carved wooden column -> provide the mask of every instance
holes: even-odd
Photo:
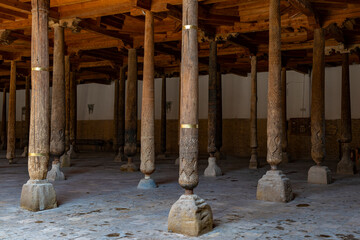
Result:
[[[121,166],[120,169],[122,171],[126,171],[133,172],[139,170],[132,161],[134,156],[136,155],[137,149],[137,83],[138,79],[137,72],[137,58],[136,49],[128,49],[128,75],[126,88],[127,94],[126,98],[125,119],[125,141],[124,152],[128,160],[128,163]]]
[[[257,190],[257,199],[260,200],[268,201],[289,202],[293,197],[290,181],[277,167],[282,162],[282,125],[281,118],[282,114],[281,103],[281,35],[280,0],[269,0],[269,61],[268,98],[267,131],[267,162],[271,165],[271,170],[269,171],[259,180]]]
[[[126,70],[126,66],[120,68],[119,79],[119,83],[118,104],[117,118],[118,122],[117,130],[118,130],[117,134],[119,135],[117,136],[118,142],[118,147],[117,154],[114,160],[116,162],[122,162],[123,160],[127,160],[125,159],[124,150],[124,145],[125,117],[125,88]]]
[[[1,149],[5,150],[4,149],[6,148],[7,140],[7,136],[6,119],[6,91],[7,91],[5,87],[3,89],[3,99],[2,114],[1,131]]]
[[[70,156],[70,158],[76,158],[77,156],[75,149],[76,148],[77,120],[77,88],[76,77],[76,73],[72,71],[70,74],[70,115],[69,113],[70,121],[69,129],[70,143],[70,148],[68,152]]]
[[[166,156],[166,118],[167,120],[166,115],[166,76],[164,73],[162,76],[162,88],[161,107],[161,158],[165,158]]]
[[[325,98],[324,94],[325,80],[325,65],[324,61],[325,57],[324,50],[325,52],[325,43],[324,30],[320,28],[314,30],[313,62],[312,85],[311,117],[311,156],[317,165],[310,168],[308,174],[308,183],[330,184],[331,180],[331,171],[325,166],[321,166],[322,163],[325,157]]]
[[[354,164],[351,159],[350,154],[351,149],[350,148],[350,144],[352,140],[351,117],[351,112],[350,89],[349,65],[349,54],[345,53],[342,57],[343,58],[342,65],[342,83],[341,106],[341,132],[340,139],[342,147],[342,157],[340,161],[337,166],[337,173],[346,174],[354,174]]]
[[[60,156],[64,153],[65,149],[65,130],[66,126],[65,117],[65,79],[64,38],[64,28],[57,23],[53,23],[52,26],[54,29],[54,43],[53,66],[52,98],[51,119],[50,153],[54,158],[51,171],[49,171],[47,175],[47,179],[51,181],[61,180],[65,180],[65,176],[60,170]]]
[[[181,77],[181,73],[180,71],[179,82],[179,88],[178,86],[179,94],[179,100],[178,117],[178,145],[180,149],[180,140],[181,136],[180,138],[181,132],[181,118],[180,120],[181,112],[181,81],[182,83]],[[179,151],[179,156],[175,161],[175,165],[179,165],[180,153]],[[181,69],[181,64],[180,67]]]
[[[180,156],[179,183],[185,190],[185,194],[173,205],[170,211],[168,221],[168,229],[173,232],[180,233],[192,236],[197,236],[211,230],[213,226],[212,213],[210,206],[202,199],[193,193],[193,189],[198,185],[198,171],[197,167],[198,153],[198,63],[198,33],[197,29],[198,21],[198,0],[183,0],[182,23],[183,23],[182,38],[181,83],[181,113]]]
[[[16,63],[15,61],[11,61],[10,83],[9,94],[9,104],[8,125],[7,146],[7,152],[6,157],[8,160],[10,165],[12,163],[14,158],[15,158],[16,138],[16,133],[15,135],[16,129]]]
[[[217,67],[216,87],[216,122],[217,120],[216,127],[216,135],[215,144],[217,151],[215,154],[216,159],[219,160],[223,157],[223,159],[225,155],[220,152],[222,145],[222,130],[223,126],[222,115],[222,75],[221,73],[219,63]]]
[[[217,152],[216,144],[217,134],[217,91],[216,87],[217,71],[217,45],[216,41],[212,40],[210,41],[209,66],[209,85],[208,108],[208,151],[209,155],[208,162],[208,167],[205,169],[204,174],[206,176],[214,176],[214,177],[222,175],[221,169],[217,166],[216,161],[215,153]]]
[[[20,203],[21,207],[28,210],[35,211],[50,209],[57,206],[56,195],[53,186],[46,179],[49,157],[49,63],[48,40],[48,18],[49,0],[32,0],[32,39],[31,60],[32,74],[31,78],[32,82],[31,110],[29,140],[29,148],[28,167],[30,179],[27,183],[23,185]]]
[[[118,110],[119,100],[118,102],[119,96],[119,78],[115,78],[114,83],[114,115],[113,120],[114,130],[114,134],[113,149],[117,156],[118,144],[118,140],[119,142],[118,135],[118,116],[119,118],[118,112],[119,108]]]
[[[287,130],[288,130],[287,123],[287,109],[286,94],[287,88],[286,67],[282,67],[281,72],[281,98],[282,118],[282,163],[288,163],[289,161],[288,155],[287,152],[288,143]]]
[[[25,129],[24,136],[24,150],[21,156],[23,157],[27,157],[28,155],[28,149],[29,135],[30,117],[30,93],[31,77],[29,76],[26,77],[25,92],[25,122],[24,131]]]
[[[70,147],[70,57],[71,56],[68,55],[64,56],[64,72],[65,92],[65,151],[63,155],[62,155],[60,159],[61,167],[70,167],[71,165],[71,158],[70,160],[71,151],[69,151]]]
[[[252,55],[251,58],[251,99],[250,120],[250,140],[251,154],[251,158],[249,164],[249,168],[251,169],[255,169],[259,168],[259,164],[257,148],[258,148],[257,129],[257,59],[256,55]]]
[[[140,170],[145,175],[144,179],[141,179],[138,185],[138,189],[145,189],[156,188],[157,186],[154,180],[149,177],[155,170],[155,138],[154,134],[155,122],[155,114],[154,91],[154,19],[152,11],[145,11],[145,28],[144,51],[143,81],[142,96],[141,130],[141,161]]]

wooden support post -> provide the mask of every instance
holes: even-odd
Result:
[[[119,113],[118,115],[119,107],[119,78],[115,78],[114,83],[114,115],[113,120],[114,132],[113,149],[117,155],[117,151],[119,147],[118,143],[119,141],[118,137],[119,137],[118,133],[119,121]]]
[[[117,154],[114,160],[116,162],[121,162],[125,160],[124,149],[124,143],[125,138],[124,134],[125,130],[125,87],[126,71],[126,67],[120,67],[119,79],[118,96],[118,101],[117,122],[118,120],[117,127],[117,143],[118,145]]]
[[[340,140],[342,147],[342,157],[340,161],[337,166],[337,173],[344,174],[354,174],[354,164],[351,158],[350,153],[351,149],[350,148],[350,144],[352,140],[351,117],[351,111],[350,88],[349,65],[349,55],[350,54],[346,53],[342,55],[343,59],[342,64],[342,83],[341,106],[341,131]]]
[[[31,76],[27,76],[26,78],[25,95],[25,131],[24,138],[25,138],[24,145],[24,153],[23,151],[22,157],[27,157],[28,155],[29,134],[30,120],[30,90],[31,80]]]
[[[183,8],[182,15],[183,19],[182,38],[181,81],[181,114],[180,119],[181,123],[179,169],[179,185],[185,189],[185,193],[172,207],[169,214],[168,223],[168,229],[173,232],[180,233],[192,236],[197,236],[212,230],[213,224],[212,214],[210,206],[202,199],[193,193],[193,189],[197,186],[199,181],[197,165],[198,163],[198,149],[199,145],[198,136],[198,50],[198,0],[183,0]],[[193,209],[189,212],[187,209]]]
[[[65,66],[65,126],[66,124],[65,131],[65,150],[68,151],[70,147],[70,56],[66,54],[64,62]]]
[[[77,128],[76,130],[77,124],[77,92],[76,73],[71,71],[70,76],[70,122],[69,126],[70,146],[70,158],[77,158],[75,150],[76,146],[76,134]]]
[[[269,0],[269,61],[268,96],[267,132],[267,162],[271,165],[271,170],[269,171],[259,180],[257,190],[257,199],[259,200],[279,202],[287,202],[292,200],[293,196],[290,181],[277,167],[282,162],[282,123],[281,119],[282,115],[281,94],[281,25],[280,4],[280,0]]]
[[[222,155],[220,151],[222,146],[222,130],[223,126],[222,115],[222,76],[219,65],[218,65],[217,69],[216,86],[216,122],[217,120],[216,127],[216,135],[215,144],[217,151],[218,152],[214,155],[216,156],[217,160],[220,160]]]
[[[154,135],[155,121],[155,113],[154,90],[154,19],[152,11],[145,11],[145,29],[144,52],[143,84],[142,101],[141,126],[141,163],[140,170],[146,177],[139,182],[138,188],[145,189],[157,187],[157,186],[154,180],[150,179],[150,175],[155,171],[155,139]]]
[[[288,142],[287,132],[288,128],[287,121],[287,107],[286,94],[287,88],[286,67],[282,67],[281,72],[281,99],[282,119],[282,163],[287,163],[290,161],[289,160],[287,152]]]
[[[47,179],[51,181],[61,180],[65,180],[64,174],[60,170],[60,156],[64,153],[65,149],[65,134],[66,124],[65,120],[66,116],[65,107],[65,76],[64,41],[64,28],[58,24],[53,24],[54,32],[53,76],[52,93],[51,123],[50,151],[51,155],[55,156],[52,165],[52,169],[48,172]]]
[[[15,158],[16,138],[16,133],[15,135],[16,129],[16,63],[15,61],[11,61],[10,83],[9,96],[9,104],[8,125],[7,146],[7,152],[6,157],[8,160],[10,165],[12,163],[14,158]]]
[[[137,150],[137,83],[138,79],[137,70],[137,58],[136,49],[128,49],[128,75],[126,89],[127,93],[126,97],[125,120],[125,141],[124,152],[129,162],[119,168],[123,171],[137,171],[138,169],[132,162],[133,158],[136,154]]]
[[[54,208],[57,204],[55,191],[52,185],[45,180],[47,174],[49,158],[49,125],[50,121],[49,102],[49,72],[48,19],[48,15],[50,0],[32,0],[32,35],[31,66],[32,70],[31,77],[32,84],[31,109],[29,141],[29,146],[28,167],[30,179],[27,183],[23,185],[20,203],[21,207],[32,211],[36,211]]]
[[[258,148],[257,129],[257,59],[256,55],[252,55],[254,56],[251,56],[251,100],[250,121],[250,137],[251,157],[249,167],[251,169],[255,169],[259,168],[259,164],[257,148]]]
[[[327,184],[331,182],[331,171],[326,167],[321,165],[325,158],[325,98],[324,93],[325,89],[325,42],[324,31],[322,28],[314,29],[313,63],[312,84],[311,120],[311,155],[317,166],[311,167],[308,173],[308,182],[313,183],[320,183]]]
[[[5,150],[6,149],[7,141],[7,131],[6,122],[7,124],[6,117],[6,93],[7,91],[5,87],[3,89],[3,98],[2,115],[1,132],[1,149]]]
[[[204,174],[205,176],[214,177],[222,175],[221,169],[217,166],[216,161],[215,153],[217,152],[216,144],[217,134],[217,91],[216,87],[217,71],[217,44],[215,40],[210,40],[209,66],[209,84],[208,107],[208,154],[209,152],[208,167],[205,169]]]
[[[164,73],[162,76],[162,89],[161,108],[161,153],[163,156],[164,158],[166,155],[166,119],[167,121],[166,112],[166,76]]]

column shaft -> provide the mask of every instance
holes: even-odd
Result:
[[[118,139],[119,151],[123,153],[124,149],[124,144],[125,118],[125,89],[126,71],[126,67],[121,67],[120,70],[119,89],[118,108]]]
[[[30,91],[31,79],[29,75],[26,79],[25,100],[25,139],[24,144],[26,148],[28,145],[29,139],[29,135],[30,117]]]
[[[257,58],[255,55],[251,56],[251,99],[250,120],[250,141],[251,153],[251,157],[249,165],[249,168],[253,169],[257,169],[259,165],[257,154],[258,143],[257,134]]]
[[[282,67],[281,72],[281,99],[282,119],[282,150],[283,158],[282,158],[284,163],[288,162],[287,149],[288,145],[287,128],[287,109],[286,94],[287,88],[286,67]]]
[[[76,79],[76,74],[75,72],[71,72],[70,75],[70,124],[69,128],[70,134],[70,143],[73,145],[75,145],[76,141],[76,131],[77,119],[76,108],[77,106],[76,101],[77,88]]]
[[[161,153],[164,154],[165,154],[166,150],[166,78],[165,73],[162,77],[162,89],[161,108]]]
[[[9,161],[10,163],[15,157],[15,148],[16,138],[15,134],[16,130],[16,63],[15,61],[11,61],[10,83],[9,96],[9,108],[8,121],[8,125],[7,148],[7,152],[6,157]]]
[[[119,135],[118,131],[119,131],[119,93],[119,78],[115,78],[114,83],[114,115],[113,119],[114,131],[113,151],[118,151],[119,145],[119,138],[118,140]]]
[[[208,152],[211,157],[213,157],[216,151],[217,126],[217,91],[216,87],[217,71],[217,44],[214,40],[210,41],[209,66],[209,87],[208,92],[209,90],[208,103]]]
[[[65,126],[65,150],[69,150],[70,146],[70,56],[66,54],[64,62],[65,66]]]
[[[342,84],[341,105],[341,142],[346,143],[347,143],[351,142],[352,138],[351,119],[351,114],[350,93],[350,88],[349,67],[349,55],[350,54],[346,53],[341,57],[343,57],[342,64]]]
[[[217,149],[219,152],[222,146],[222,127],[223,129],[222,112],[222,75],[220,70],[218,66],[216,81],[216,126],[216,134],[215,145]]]
[[[1,143],[2,149],[4,149],[6,148],[7,140],[7,131],[6,122],[7,124],[6,117],[6,93],[7,91],[5,87],[3,89],[3,102],[2,115],[1,132]]]

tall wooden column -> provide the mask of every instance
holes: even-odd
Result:
[[[354,164],[351,159],[350,154],[351,149],[350,148],[350,144],[352,140],[351,117],[350,87],[349,66],[349,54],[345,53],[342,57],[343,58],[342,65],[342,83],[341,106],[341,132],[340,139],[342,147],[342,157],[340,161],[337,166],[337,173],[348,174],[354,174]]]
[[[197,236],[211,230],[213,225],[212,214],[210,206],[206,204],[204,200],[193,194],[193,190],[198,184],[199,179],[197,166],[198,162],[198,90],[198,33],[197,29],[198,23],[198,0],[183,0],[182,22],[183,26],[182,35],[182,49],[181,72],[181,114],[180,119],[181,123],[180,148],[179,185],[185,189],[185,193],[172,207],[169,214],[168,223],[168,229],[173,232],[180,233],[192,236]],[[186,209],[192,209],[190,212]]]
[[[118,101],[117,107],[118,105],[117,116],[117,146],[118,144],[117,154],[114,160],[116,162],[121,162],[125,160],[124,151],[124,145],[125,117],[125,88],[126,70],[126,66],[122,66],[124,67],[120,67],[119,80],[118,93],[118,97],[117,101]]]
[[[166,119],[167,121],[166,112],[166,76],[164,73],[162,76],[162,87],[161,106],[161,154],[164,159],[166,156]]]
[[[65,126],[66,124],[65,131],[65,150],[68,151],[70,147],[70,56],[66,54],[64,62],[65,66]]]
[[[212,40],[210,41],[209,66],[209,84],[208,107],[208,154],[209,152],[208,167],[205,169],[204,174],[206,176],[218,176],[222,175],[221,169],[217,166],[216,161],[215,153],[217,152],[216,144],[217,134],[217,91],[216,87],[217,71],[217,45],[216,41]]]
[[[113,150],[116,152],[118,149],[118,140],[119,142],[118,135],[118,116],[119,118],[118,112],[119,108],[118,110],[119,100],[118,102],[119,96],[119,78],[116,78],[114,81],[114,115],[113,119],[114,133]]]
[[[5,149],[7,144],[7,133],[6,122],[7,124],[6,117],[6,93],[7,91],[5,87],[3,89],[3,99],[2,114],[1,131],[1,149]]]
[[[217,151],[215,154],[217,160],[220,160],[222,155],[220,151],[222,146],[222,130],[223,126],[222,115],[222,76],[219,64],[218,64],[217,68],[216,87],[216,122],[217,120],[216,127],[216,135],[215,144]]]
[[[134,156],[136,155],[137,149],[137,82],[138,78],[137,73],[137,58],[136,49],[128,49],[128,75],[126,89],[127,93],[126,97],[125,120],[125,141],[124,152],[128,160],[128,163],[120,167],[120,170],[125,171],[137,171],[138,169],[132,161]]]
[[[60,156],[64,153],[65,149],[65,132],[66,124],[65,120],[66,116],[65,107],[65,75],[64,42],[64,28],[58,24],[53,24],[54,32],[53,76],[52,93],[51,123],[50,151],[51,154],[54,158],[51,171],[48,172],[47,179],[51,181],[60,180],[65,180],[64,174],[60,170]]]
[[[268,103],[267,126],[267,162],[271,165],[271,170],[269,171],[259,180],[257,190],[257,199],[266,201],[289,202],[293,197],[290,181],[277,167],[282,162],[282,123],[281,119],[282,115],[281,96],[281,28],[280,5],[280,0],[269,0],[269,57],[268,62],[269,66],[268,89]]]
[[[31,76],[27,76],[26,78],[25,95],[25,124],[24,129],[25,127],[24,139],[25,137],[24,144],[24,151],[22,155],[22,157],[27,157],[28,155],[28,150],[29,136],[30,118],[30,94]]]
[[[282,163],[288,163],[289,161],[287,151],[288,144],[287,129],[288,131],[287,122],[287,107],[286,94],[287,88],[286,67],[282,67],[281,72],[281,98],[282,118]]]
[[[76,73],[71,71],[70,76],[70,123],[69,128],[70,144],[70,148],[69,153],[71,158],[76,158],[77,156],[75,151],[76,145],[77,124],[77,92]]]
[[[49,209],[53,208],[57,206],[55,190],[52,185],[45,180],[47,173],[49,157],[49,79],[49,63],[48,40],[48,18],[49,0],[32,0],[32,41],[31,60],[32,74],[31,78],[32,82],[31,110],[29,140],[29,148],[28,167],[30,179],[27,183],[23,185],[20,203],[22,208],[33,211]]]
[[[15,158],[15,150],[16,138],[15,134],[16,130],[16,63],[15,61],[11,61],[10,83],[9,96],[9,106],[8,125],[7,146],[7,152],[6,157],[8,160],[10,165],[12,163],[14,158]]]
[[[252,55],[251,58],[251,99],[250,120],[250,140],[251,154],[251,158],[249,164],[249,168],[252,169],[257,169],[259,166],[258,154],[257,150],[258,146],[257,131],[257,59],[256,55]]]
[[[141,161],[140,170],[146,177],[139,182],[138,188],[143,189],[153,188],[158,186],[150,176],[155,170],[155,143],[154,139],[155,115],[154,92],[154,22],[153,13],[150,11],[145,11],[145,28],[144,51],[143,83],[142,94],[142,102],[141,125]]]
[[[313,62],[312,85],[311,117],[311,155],[317,166],[311,167],[308,173],[308,182],[313,183],[320,183],[327,184],[331,182],[331,175],[330,170],[326,167],[321,165],[325,158],[325,97],[324,93],[325,81],[325,65],[324,61],[325,57],[325,43],[324,30],[320,28],[314,30]]]

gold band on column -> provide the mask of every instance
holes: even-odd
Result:
[[[47,157],[50,155],[46,153],[29,153],[28,156],[31,157]]]
[[[198,27],[194,25],[184,25],[183,28],[185,30],[195,29],[196,31],[198,28]]]
[[[181,128],[198,128],[198,124],[181,124]]]
[[[49,68],[37,67],[32,67],[32,69],[30,70],[35,71],[49,71]]]

